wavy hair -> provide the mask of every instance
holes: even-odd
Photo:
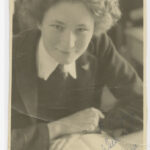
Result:
[[[119,19],[121,15],[120,9],[119,8],[119,4],[118,0],[22,0],[22,4],[20,8],[20,11],[19,15],[21,16],[20,18],[26,21],[27,21],[26,19],[30,20],[33,24],[34,21],[34,24],[41,23],[43,18],[46,11],[55,4],[62,1],[76,2],[78,2],[76,1],[83,2],[92,13],[94,17],[95,21],[95,35],[99,35],[101,33],[108,31]]]

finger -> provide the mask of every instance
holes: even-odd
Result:
[[[98,114],[99,118],[104,119],[105,118],[104,114],[100,111],[101,110],[95,109],[96,113]]]
[[[98,109],[98,111],[100,118],[104,119],[105,118],[104,114],[100,111]]]

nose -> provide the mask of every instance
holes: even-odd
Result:
[[[66,51],[68,51],[73,48],[74,48],[76,42],[76,38],[75,34],[71,31],[65,31],[62,36],[61,41],[62,50],[63,49]]]

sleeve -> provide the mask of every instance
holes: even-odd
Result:
[[[39,150],[44,149],[42,150],[47,150],[49,149],[48,142],[49,144],[48,139],[48,137],[46,136],[48,132],[46,128],[46,125],[42,124],[35,126],[31,126],[21,129],[12,129],[11,144],[11,150],[32,150],[34,149]]]
[[[17,104],[20,108],[20,110],[24,110],[23,104],[19,97],[18,90],[16,85],[15,76],[15,61],[16,51],[20,50],[19,49],[19,44],[20,46],[23,40],[24,42],[24,36],[20,36],[13,38],[12,64],[12,88],[11,95],[12,99],[11,104],[11,109],[12,107],[11,114],[11,150],[48,150],[49,148],[50,141],[49,137],[49,133],[48,129],[47,122],[39,122],[15,109],[13,106],[13,103]]]
[[[106,114],[105,113],[106,117],[102,122],[102,127],[106,130],[113,130],[117,129],[122,128],[128,133],[135,132],[143,129],[143,89],[142,85],[143,85],[141,80],[131,65],[117,52],[115,47],[109,37],[105,35],[99,43],[97,48],[97,55],[99,60],[99,64],[103,65],[103,70],[101,66],[100,69],[104,71],[103,72],[102,78],[106,85],[117,99],[118,101],[115,107]]]
[[[11,133],[11,150],[47,150],[49,149],[50,140],[49,139],[49,134],[48,130],[47,123],[36,123],[35,121],[31,121],[30,118],[27,117],[14,111],[11,112],[13,112],[12,115]]]

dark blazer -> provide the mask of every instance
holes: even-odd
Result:
[[[143,92],[142,87],[142,83],[134,69],[122,58],[116,50],[113,44],[107,35],[108,34],[103,34],[99,37],[93,37],[86,52],[76,61],[77,67],[77,80],[71,79],[67,81],[66,92],[64,92],[64,97],[65,101],[59,103],[68,110],[68,115],[85,108],[92,107],[100,108],[100,102],[102,90],[104,86],[107,86],[117,99],[118,101],[114,108],[104,115],[107,117],[100,123],[102,130],[109,131],[119,128],[124,128],[128,133],[143,129],[142,128],[143,119],[143,100],[142,96]],[[13,40],[12,77],[12,112],[11,117],[12,121],[11,130],[12,128],[11,141],[11,146],[12,150],[48,150],[49,146],[49,138],[47,124],[52,121],[49,115],[41,115],[37,113],[38,99],[38,93],[36,65],[36,51],[40,35],[40,31],[36,29],[32,30],[29,30],[19,34]],[[57,106],[51,101],[50,105],[52,109],[56,107],[57,111]]]

